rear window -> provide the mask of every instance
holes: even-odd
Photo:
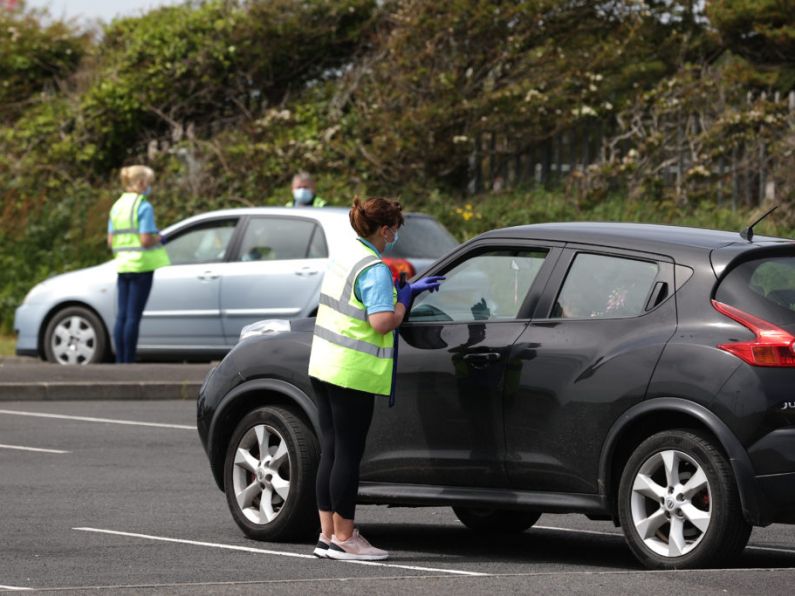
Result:
[[[399,242],[385,256],[404,258],[422,258],[435,259],[444,255],[459,244],[442,225],[434,219],[427,217],[406,217],[404,224],[399,230]]]
[[[760,258],[744,262],[730,271],[721,283],[715,295],[716,300],[730,305],[779,326],[795,326],[795,255]]]

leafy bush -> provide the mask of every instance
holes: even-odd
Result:
[[[89,36],[80,33],[67,23],[56,21],[45,25],[39,12],[0,10],[0,123],[8,122],[19,115],[30,105],[41,100],[41,94],[56,94],[65,79],[75,71],[89,48]]]
[[[451,0],[198,0],[111,22],[98,37],[27,10],[0,16],[0,329],[10,326],[13,310],[34,283],[52,274],[109,259],[104,236],[106,213],[119,192],[118,168],[132,162],[148,163],[158,172],[153,199],[161,227],[202,210],[247,205],[282,205],[288,200],[292,173],[303,168],[317,175],[321,195],[332,204],[347,205],[353,195],[397,195],[410,209],[435,213],[461,240],[492,227],[555,220],[584,219],[663,222],[738,229],[752,216],[748,208],[715,209],[716,169],[737,147],[764,141],[770,154],[749,152],[749,159],[769,160],[777,194],[791,203],[766,224],[768,232],[787,235],[795,225],[792,121],[769,96],[746,103],[747,89],[788,91],[795,84],[790,53],[792,17],[775,1],[711,0],[705,4],[682,0]],[[497,154],[525,150],[574,124],[609,122],[620,121],[598,167],[571,175],[563,188],[466,196],[468,179],[486,137],[498,138]],[[673,194],[662,180],[672,149],[688,151],[689,166]],[[680,139],[676,120],[697,121]]]
[[[106,171],[140,153],[144,142],[190,126],[200,135],[209,136],[207,124],[228,119],[232,123],[257,114],[264,106],[278,105],[293,91],[300,90],[306,82],[346,64],[370,18],[374,5],[372,0],[314,0],[303,2],[292,0],[254,0],[239,3],[220,0],[211,0],[197,5],[189,4],[159,8],[141,17],[116,20],[107,29],[97,52],[101,58],[92,87],[83,95],[76,137],[96,150],[86,158],[99,171]]]

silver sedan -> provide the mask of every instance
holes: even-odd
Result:
[[[138,355],[142,358],[191,359],[223,356],[237,341],[244,326],[263,319],[311,317],[317,309],[320,285],[329,259],[354,236],[345,208],[248,208],[216,211],[189,218],[162,230],[172,265],[157,270],[140,328]],[[33,287],[16,311],[14,325],[17,335],[17,354],[36,356],[63,364],[85,364],[108,360],[113,349],[111,333],[116,314],[116,270],[112,260],[97,266],[55,276]],[[391,255],[384,255],[395,275],[404,270],[412,277],[457,244],[450,234],[433,217],[417,214],[406,214],[406,224],[400,231],[401,240]]]

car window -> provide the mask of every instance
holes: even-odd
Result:
[[[547,254],[543,249],[509,249],[505,250],[494,250],[476,255],[460,263],[444,274],[446,279],[436,293],[425,292],[416,298],[410,314],[410,320],[415,322],[436,321],[512,320],[516,318],[532,283],[539,271]]]
[[[658,263],[614,256],[580,253],[574,259],[552,311],[551,318],[588,319],[600,319],[636,316],[645,312],[645,305],[659,270]]]
[[[310,242],[317,227],[316,222],[299,219],[277,218],[268,218],[258,217],[250,220],[243,236],[239,253],[238,261],[250,261],[304,259],[310,255]]]
[[[217,220],[196,225],[181,233],[174,238],[170,238],[165,247],[172,265],[203,263],[218,262],[224,260],[237,220],[231,219],[227,220]]]
[[[384,256],[399,258],[422,258],[435,259],[446,254],[459,244],[441,223],[430,217],[406,216],[404,225],[399,228],[399,242],[390,250],[386,252]]]
[[[750,260],[739,265],[730,271],[721,283],[715,295],[716,300],[723,302],[777,325],[795,325],[795,256],[777,256]]]
[[[309,247],[308,258],[328,258],[328,250],[327,245],[322,227],[318,225],[315,228],[313,232]]]

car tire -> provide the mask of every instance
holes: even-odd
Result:
[[[108,350],[107,334],[103,323],[95,313],[87,308],[78,306],[71,306],[58,311],[50,320],[45,330],[43,341],[43,349],[46,361],[67,365],[90,364],[102,362],[106,359]]]
[[[261,541],[289,541],[310,537],[319,527],[315,495],[315,481],[319,456],[318,442],[311,427],[291,409],[279,406],[266,406],[248,413],[238,424],[231,437],[224,464],[224,485],[228,505],[234,519],[246,536]]]
[[[542,513],[526,511],[460,507],[455,506],[453,510],[460,521],[468,528],[482,534],[500,534],[521,533],[535,524],[540,517]]]
[[[695,431],[671,430],[656,434],[641,443],[631,455],[622,473],[618,496],[619,519],[631,552],[647,567],[653,569],[679,569],[711,567],[728,563],[745,548],[752,528],[743,517],[738,490],[730,463],[712,439]]]

